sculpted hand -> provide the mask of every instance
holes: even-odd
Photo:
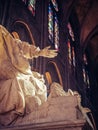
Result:
[[[57,56],[57,50],[53,50],[49,48],[51,47],[49,46],[47,47],[46,47],[40,51],[39,55],[44,57],[51,58],[55,58],[53,57]],[[50,49],[50,50],[49,51],[49,49]]]

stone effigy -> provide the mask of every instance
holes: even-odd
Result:
[[[18,39],[14,39],[10,33],[1,25],[0,26],[0,124],[3,125],[9,125],[19,117],[21,117],[32,111],[40,105],[47,100],[47,92],[45,82],[43,77],[44,76],[36,72],[32,72],[29,63],[28,59],[36,58],[40,56],[51,58],[57,56],[57,52],[58,51],[49,49],[51,47],[47,47],[41,50],[40,49],[40,48],[33,45],[31,45]],[[28,104],[29,102],[29,106]],[[32,109],[31,107],[32,105]]]
[[[34,111],[33,111],[29,114],[21,119],[21,118],[16,121],[15,124],[16,125],[22,124],[21,125],[36,123],[40,123],[49,122],[62,121],[66,119],[67,120],[76,120],[77,118],[77,108],[76,110],[77,104],[77,97],[71,94],[70,91],[66,92],[63,89],[61,85],[55,82],[53,83],[52,83],[51,87],[51,91],[49,96],[48,97],[47,101],[43,103],[43,104],[36,108],[36,106]]]
[[[43,75],[40,74],[31,70],[28,60],[28,59],[35,58],[42,56],[50,58],[57,56],[57,52],[58,51],[49,49],[51,47],[47,47],[41,50],[33,45],[30,45],[27,43],[13,38],[9,32],[1,25],[0,28],[0,125],[3,126],[14,126],[30,124],[49,122],[63,121],[65,120],[69,121],[78,119],[77,111],[77,107],[86,118],[93,128],[92,124],[89,119],[85,116],[86,112],[82,106],[81,105],[81,100],[80,96],[77,92],[73,92],[70,90],[67,92],[64,91],[62,86],[59,84],[55,82],[52,83],[49,95],[47,99],[47,91]],[[89,111],[88,109],[85,110]]]

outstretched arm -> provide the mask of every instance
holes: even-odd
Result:
[[[36,58],[40,56],[48,58],[55,58],[53,57],[57,56],[57,50],[51,49],[49,48],[52,46],[45,47],[44,49],[40,49],[40,48],[33,45],[31,45],[26,42],[22,42],[22,44],[19,44],[20,47],[23,52],[23,54],[26,58],[31,59],[32,58]]]
[[[22,55],[28,59],[40,57],[38,56],[41,56],[49,58],[55,58],[53,57],[57,56],[57,50],[50,49],[50,46],[46,47],[45,48],[41,50],[40,48],[33,45],[31,45],[27,42],[22,41],[18,39],[14,39],[8,31],[2,26],[0,26],[3,37],[5,39],[7,50],[8,48],[9,55],[11,55],[11,58],[13,53],[15,57],[15,55],[17,56],[21,54]]]
[[[57,56],[57,50],[50,49],[50,46],[49,46],[47,47],[46,47],[43,49],[39,51],[39,56],[41,56],[49,58],[55,58],[53,57]]]

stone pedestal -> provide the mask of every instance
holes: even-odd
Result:
[[[31,113],[27,116],[18,122],[13,126],[7,127],[2,129],[5,130],[81,130],[85,123],[85,120],[83,120],[82,115],[80,119],[77,112],[77,98],[74,96],[64,96],[60,97],[52,98],[45,103],[39,110],[35,110],[37,111]]]
[[[66,121],[51,122],[43,123],[32,124],[20,126],[13,126],[12,128],[12,126],[5,128],[0,129],[2,130],[82,130],[83,127],[85,123],[85,120],[78,120],[68,121],[64,120]]]

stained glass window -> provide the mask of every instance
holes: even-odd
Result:
[[[72,41],[75,41],[74,36],[74,34],[70,23],[67,24],[67,25],[69,32],[70,35],[72,39]]]
[[[54,37],[53,30],[53,11],[51,6],[49,2],[48,11],[48,27],[49,39],[51,42],[52,44],[53,42],[53,35]]]
[[[25,6],[26,4],[29,10],[32,14],[34,17],[35,15],[35,8],[36,0],[22,0],[25,4]]]
[[[56,1],[57,0],[51,0],[52,3],[55,10],[58,11],[58,5]]]
[[[75,68],[76,64],[75,61],[76,63],[75,58],[75,50],[73,46],[72,49],[72,63]]]
[[[54,33],[55,37],[54,36],[55,49],[57,49],[58,51],[59,47],[59,26],[57,16],[55,12],[54,21],[54,31],[55,35]]]
[[[69,38],[67,43],[68,49],[68,61],[71,66],[72,62],[70,61],[72,61],[71,54],[71,45],[70,40]]]
[[[84,82],[88,89],[90,86],[90,84],[88,72],[88,67],[87,69],[88,65],[87,58],[86,59],[86,54],[84,54],[83,57],[83,62],[84,62],[82,70],[83,72],[83,78]]]
[[[56,0],[51,0],[50,2],[49,0],[48,11],[48,35],[49,33],[48,37],[51,44],[54,45],[55,49],[57,49],[58,51],[59,47],[59,25],[57,13],[58,11],[58,6]]]
[[[75,45],[75,40],[73,31],[70,23],[67,24],[68,31],[68,35],[69,33],[68,38],[69,36],[67,44],[68,48],[68,60],[69,64],[73,66],[74,68],[76,66],[76,62],[75,59],[76,61],[75,56],[75,47],[74,43]]]

